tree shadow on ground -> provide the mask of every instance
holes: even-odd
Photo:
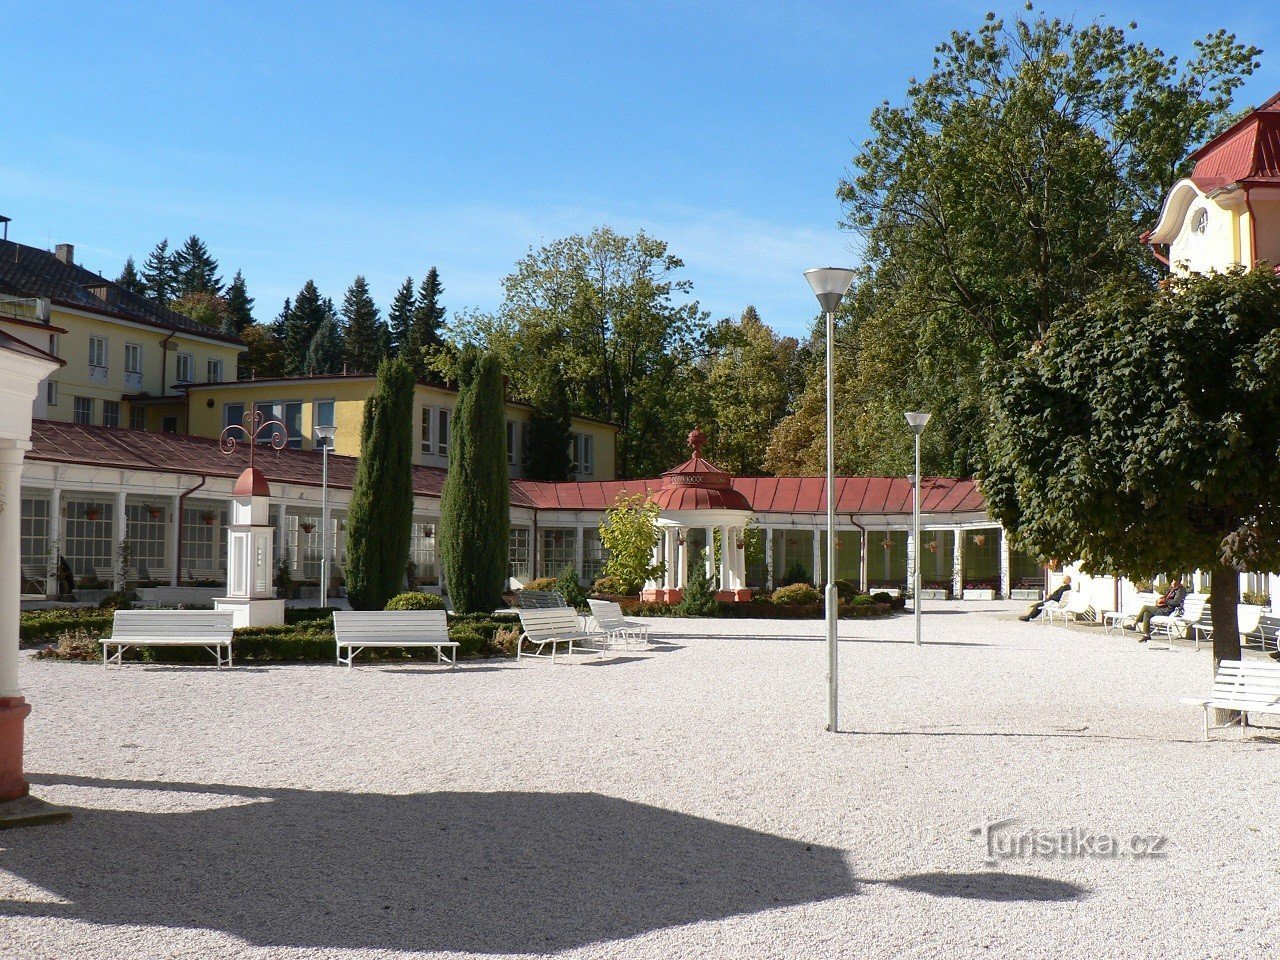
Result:
[[[221,930],[262,946],[541,954],[635,936],[652,930],[852,895],[858,888],[842,851],[593,793],[446,792],[393,795],[32,775],[32,782],[147,791],[180,791],[208,801],[208,809],[150,812],[82,807],[68,826],[34,829],[5,836],[0,866],[66,902],[0,901],[0,915],[74,918],[86,922]]]
[[[1090,891],[1076,884],[1031,875],[1015,874],[993,871],[966,873],[935,872],[906,876],[885,882],[890,885],[906,890],[947,898],[977,899],[998,902],[1032,901],[1037,902],[1065,902],[1083,898]]]

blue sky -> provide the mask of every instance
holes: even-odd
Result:
[[[37,246],[73,241],[80,261],[113,277],[129,253],[140,259],[160,237],[203,236],[229,275],[241,267],[264,320],[310,276],[336,301],[356,273],[366,274],[383,308],[403,276],[439,266],[450,310],[498,306],[501,279],[529,247],[602,224],[664,238],[685,262],[697,296],[714,317],[736,314],[752,302],[775,328],[802,334],[814,313],[802,269],[856,258],[833,194],[877,102],[901,100],[907,77],[928,71],[933,46],[952,29],[977,27],[985,10],[1021,11],[1021,3],[905,2],[893,3],[399,3],[7,3],[0,8],[5,67],[0,74],[0,214],[11,216],[10,238]],[[1255,102],[1280,89],[1280,26],[1271,3],[1094,2],[1049,4],[1044,9],[1082,22],[1103,11],[1116,23],[1139,22],[1138,37],[1172,52],[1189,53],[1192,40],[1222,26],[1269,51],[1242,99]]]

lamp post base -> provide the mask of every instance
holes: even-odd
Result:
[[[24,722],[32,707],[20,696],[0,697],[0,803],[28,796],[29,788],[24,776],[23,760]]]

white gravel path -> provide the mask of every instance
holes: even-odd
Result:
[[[825,657],[818,623],[654,621],[672,647],[603,661],[483,663],[444,673],[434,668],[125,669],[25,660],[21,675],[29,700],[27,766],[37,795],[78,808],[72,823],[0,834],[0,956],[17,958],[527,956],[652,958],[1123,957],[1280,957],[1280,736],[1201,743],[1199,712],[1176,701],[1207,687],[1209,654],[1144,648],[1130,639],[1016,622],[1007,605],[951,605],[926,615],[926,648],[912,648],[910,617],[842,624],[844,734],[824,733]],[[1081,829],[1099,836],[1166,835],[1167,858],[1013,858],[988,867],[973,825],[1016,816],[1012,831]]]

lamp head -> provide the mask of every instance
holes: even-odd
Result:
[[[931,414],[926,412],[905,412],[905,418],[912,431],[917,435],[922,434],[927,424],[931,418]]]
[[[336,429],[334,426],[323,425],[314,427],[314,435],[317,445],[324,447],[331,447],[336,434]]]
[[[825,313],[833,313],[839,305],[844,295],[849,289],[856,274],[852,268],[826,267],[806,270],[804,274]]]

